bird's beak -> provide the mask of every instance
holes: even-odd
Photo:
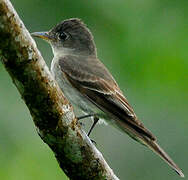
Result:
[[[52,40],[52,38],[49,34],[48,32],[35,32],[30,34],[32,35],[32,36],[40,38],[48,41],[51,40]]]

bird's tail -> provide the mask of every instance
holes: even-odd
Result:
[[[162,158],[170,167],[176,171],[176,173],[180,175],[180,177],[184,177],[184,175],[182,171],[174,162],[164,150],[160,147],[156,141],[151,140],[147,138],[143,138],[142,140],[144,144],[148,147],[154,152]]]
[[[143,133],[144,132],[139,129],[139,130],[134,127],[132,127],[126,123],[123,123],[126,121],[122,121],[119,119],[117,119],[116,123],[117,127],[118,127],[125,132],[134,139],[142,144],[146,146],[162,158],[172,169],[176,171],[176,173],[182,177],[184,177],[184,175],[182,171],[169,156],[158,144],[156,141],[156,137],[153,136],[148,130]],[[147,133],[145,132],[149,132],[149,134]],[[144,129],[146,129],[145,127]]]

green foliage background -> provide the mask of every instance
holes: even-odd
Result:
[[[188,100],[188,1],[184,0],[112,0],[78,0],[74,1],[68,0],[34,0],[30,1],[26,0],[14,0],[12,2],[23,21],[30,32],[48,30],[61,20],[72,17],[77,17],[82,19],[86,23],[93,33],[98,50],[98,56],[109,69],[115,77],[121,88],[134,108],[137,115],[152,132],[158,137],[158,141],[162,146],[184,171],[186,176],[188,172],[187,157],[188,159],[188,120],[187,116]],[[0,63],[0,179],[9,180],[38,180],[67,179],[65,175],[60,170],[53,154],[48,147],[41,140],[37,134],[29,112],[12,82],[9,76]],[[92,137],[97,142],[97,146],[120,179],[125,180],[164,180],[177,180],[179,177],[159,158],[149,150],[131,139],[127,135],[122,133],[110,126],[97,126],[93,132]],[[48,44],[38,39],[37,41],[38,46],[47,63],[49,65],[52,58],[52,53]]]

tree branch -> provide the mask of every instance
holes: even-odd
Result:
[[[37,48],[35,43],[14,9],[8,0],[0,0],[0,58],[22,97],[29,109],[38,132],[43,141],[48,144],[54,153],[59,164],[62,169],[70,179],[98,179],[96,180],[103,179],[115,180],[119,179],[116,177],[111,169],[103,158],[101,153],[94,146],[86,135],[80,128],[74,115],[72,107],[64,96],[57,84],[52,77],[46,64]]]

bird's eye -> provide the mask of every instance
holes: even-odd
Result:
[[[64,41],[65,40],[67,39],[67,34],[63,32],[59,33],[59,39]]]

